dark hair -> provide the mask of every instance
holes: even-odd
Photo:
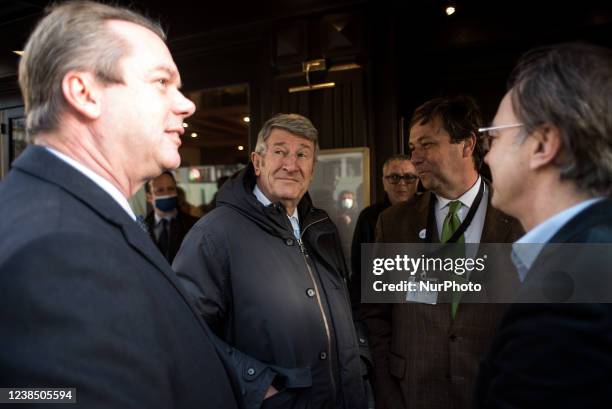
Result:
[[[176,180],[173,173],[170,171],[167,170],[163,172],[155,178],[148,180],[145,184],[145,192],[147,193],[151,193],[151,185],[154,179],[158,178],[163,175],[167,175],[171,177],[175,184],[176,186]]]
[[[392,161],[410,161],[410,157],[409,155],[401,154],[395,154],[387,158],[383,165],[383,173],[384,173]]]
[[[478,171],[482,164],[484,153],[483,149],[478,137],[478,128],[482,127],[482,116],[479,108],[476,102],[472,97],[465,95],[448,97],[439,97],[428,101],[416,109],[410,122],[410,128],[418,124],[425,124],[437,118],[441,120],[444,129],[449,133],[452,143],[458,143],[463,140],[475,136],[476,141],[473,153],[475,167]]]
[[[527,131],[531,132],[542,124],[549,124],[558,128],[563,142],[563,153],[557,160],[562,179],[573,180],[579,188],[592,194],[609,196],[612,192],[612,50],[602,47],[584,43],[566,43],[533,49],[522,56],[510,77],[508,87],[511,92],[513,110],[518,119],[524,124]]]

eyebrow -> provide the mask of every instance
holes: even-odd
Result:
[[[422,141],[424,139],[429,139],[433,138],[433,137],[427,134],[428,135],[422,135],[414,138],[414,140],[412,141],[409,140],[409,144],[414,144],[414,143]]]
[[[277,142],[272,145],[274,146],[281,146],[283,147],[287,145],[287,143],[285,142]],[[300,144],[300,148],[303,148],[312,149],[309,145],[305,144]]]
[[[169,76],[170,76],[172,80],[176,80],[178,90],[182,88],[182,84],[180,76],[177,70],[173,68],[166,65],[160,65],[156,67],[150,72],[155,73],[156,73],[160,71],[164,72]]]

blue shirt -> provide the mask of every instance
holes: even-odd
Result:
[[[544,246],[563,226],[579,213],[588,207],[604,199],[602,198],[593,198],[584,201],[560,212],[541,223],[528,232],[513,244],[511,257],[519,275],[519,279],[523,282],[530,268]]]
[[[300,238],[300,230],[298,212],[297,213],[297,206],[291,216],[287,215],[292,226],[295,238],[299,240]],[[255,195],[259,202],[265,206],[269,206],[272,202],[264,195],[256,184],[253,190],[254,195]]]

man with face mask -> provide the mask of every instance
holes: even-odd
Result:
[[[178,205],[178,199],[176,182],[174,176],[170,171],[166,171],[159,176],[149,181],[145,186],[147,200],[154,209],[144,219],[153,240],[164,256],[171,264],[185,236],[192,226],[196,223],[197,219],[190,215],[181,211]]]

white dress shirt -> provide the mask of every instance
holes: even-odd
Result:
[[[477,180],[471,188],[458,198],[452,200],[436,195],[437,200],[435,207],[435,214],[438,233],[438,237],[441,237],[444,221],[450,209],[449,204],[453,201],[460,201],[462,205],[457,213],[461,222],[464,221],[477,195],[481,183],[483,183],[482,178],[479,176]],[[486,184],[485,184],[482,198],[472,221],[464,233],[465,243],[480,243],[486,214],[489,193]]]
[[[287,215],[291,224],[293,229],[294,235],[296,239],[300,239],[301,234],[300,233],[299,218],[298,213],[297,206],[291,216]],[[272,202],[262,193],[257,184],[255,184],[253,191],[254,195],[255,195],[259,202],[266,206],[270,205]]]

